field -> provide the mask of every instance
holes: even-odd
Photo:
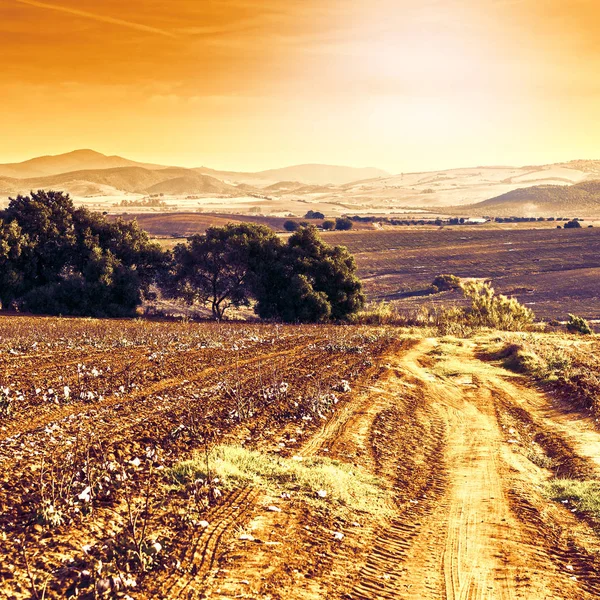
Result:
[[[584,389],[597,396],[599,380],[578,375],[599,365],[586,361],[600,352],[598,340],[555,334],[484,333],[467,340],[435,337],[434,331],[352,326],[293,326],[3,317],[0,321],[0,357],[3,375],[0,402],[0,525],[3,559],[0,565],[0,598],[300,598],[561,598],[569,600],[595,598],[600,584],[600,493],[595,492],[600,474],[600,436],[595,425],[596,405],[572,399]]]
[[[557,229],[553,222],[487,224],[456,227],[405,226],[375,229],[371,223],[357,224],[350,232],[326,232],[321,235],[327,243],[346,245],[355,257],[369,301],[389,300],[405,311],[415,311],[421,306],[459,303],[463,300],[458,292],[430,295],[425,291],[436,275],[448,273],[467,278],[490,279],[498,292],[514,296],[534,310],[540,320],[565,320],[568,313],[575,313],[592,320],[600,320],[600,228],[595,220],[593,228],[585,227],[586,221],[580,230]],[[165,247],[170,248],[182,241],[182,237],[204,232],[209,225],[221,226],[236,219],[230,215],[180,213],[164,214],[136,215],[139,223]],[[282,233],[284,219],[271,217],[244,216],[239,219],[266,225]]]
[[[327,234],[325,238],[328,243],[346,245],[355,256],[368,297],[372,300],[393,300],[399,308],[415,309],[422,305],[448,304],[460,301],[459,293],[445,293],[432,295],[419,295],[429,286],[436,275],[448,273],[462,277],[490,279],[497,291],[514,296],[535,311],[537,318],[566,320],[568,313],[579,314],[589,319],[600,319],[600,229],[562,230],[551,228],[547,223],[545,228],[505,227],[494,229],[475,226],[438,229],[424,228],[402,228],[379,231],[337,232]]]

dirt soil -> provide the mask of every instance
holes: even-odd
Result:
[[[419,337],[413,334],[362,328],[222,328],[210,330],[157,325],[141,334],[136,325],[122,325],[123,349],[103,347],[88,330],[87,364],[122,373],[99,388],[100,375],[83,384],[80,348],[58,344],[51,352],[21,348],[3,354],[5,380],[24,389],[43,377],[43,390],[59,382],[84,391],[84,397],[68,403],[42,402],[38,393],[1,426],[0,446],[3,474],[0,480],[1,526],[0,599],[67,597],[316,599],[589,599],[600,594],[600,537],[597,522],[543,496],[543,484],[556,475],[582,479],[600,479],[600,436],[592,420],[497,364],[480,360],[476,341]],[[252,449],[302,459],[321,455],[358,466],[378,476],[389,492],[389,518],[357,514],[350,519],[332,515],[324,499],[322,506],[254,486],[235,489],[199,506],[197,520],[182,522],[192,498],[184,491],[164,485],[160,472],[203,449],[203,445],[173,431],[194,429],[185,408],[191,403],[212,423],[211,440],[241,443]],[[70,460],[81,426],[94,428],[95,440],[87,456],[101,449],[109,463],[128,463],[121,472],[130,479],[99,500],[90,516],[75,515],[53,530],[32,517],[39,486],[53,463]],[[149,486],[157,486],[149,530],[160,532],[161,557],[144,573],[132,574],[127,589],[112,584],[104,592],[93,572],[114,559],[118,542],[127,530],[127,510],[137,510]],[[284,381],[307,397],[314,380],[326,391],[337,389],[342,376],[351,382],[328,414],[290,413],[290,398],[273,391]],[[260,388],[276,395],[255,397],[256,423],[243,422],[235,412],[241,405],[234,388],[239,384],[246,390]],[[147,350],[149,339],[159,340],[160,357]],[[51,447],[46,466],[39,466],[44,447]],[[87,391],[103,392],[103,399],[87,400]],[[228,374],[237,374],[227,387],[218,383]],[[42,366],[50,357],[56,363],[55,372]],[[89,579],[96,581],[96,592],[90,592]],[[104,327],[97,339],[107,339]]]
[[[244,532],[251,532],[254,542],[232,535],[196,596],[189,587],[176,586],[164,597],[267,598],[400,598],[463,599],[474,598],[580,599],[597,597],[600,589],[600,543],[596,531],[565,507],[551,502],[540,493],[540,484],[552,476],[552,471],[537,466],[527,458],[527,438],[534,435],[543,452],[553,459],[553,468],[567,469],[569,476],[597,477],[600,436],[591,423],[566,411],[518,377],[476,359],[474,343],[444,344],[428,338],[407,351],[387,356],[385,371],[375,383],[358,395],[301,447],[300,455],[329,455],[364,466],[385,477],[395,493],[395,517],[384,523],[329,523],[281,499],[253,495],[250,501],[234,499],[232,519],[238,519],[251,502],[250,514],[243,516]],[[282,508],[281,513],[264,510],[272,502]],[[336,532],[345,536],[336,542]]]

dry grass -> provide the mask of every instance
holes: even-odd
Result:
[[[568,402],[580,408],[592,411],[596,416],[600,416],[600,344],[595,337],[561,334],[531,334],[516,334],[502,337],[484,345],[483,355],[490,360],[501,360],[504,366],[511,370],[532,376],[543,383],[551,385],[560,391]]]
[[[174,482],[184,484],[216,477],[225,489],[232,489],[239,486],[252,485],[266,490],[272,494],[288,493],[310,504],[328,509],[338,516],[349,516],[353,513],[364,513],[377,517],[385,517],[390,514],[391,496],[380,480],[363,469],[339,461],[321,457],[301,458],[283,458],[279,456],[246,449],[238,446],[219,445],[210,452],[208,460],[203,456],[182,462],[173,467],[170,474]]]

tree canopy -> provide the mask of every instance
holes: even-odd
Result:
[[[300,227],[285,243],[267,227],[250,224],[230,224],[224,227],[209,228],[205,234],[194,236],[185,243],[175,247],[171,278],[166,287],[168,295],[185,299],[191,303],[198,302],[210,305],[214,319],[222,319],[228,307],[249,306],[252,300],[256,301],[255,310],[261,318],[278,319],[287,322],[318,322],[344,319],[364,306],[361,283],[355,274],[356,268],[353,258],[344,247],[327,245],[319,237],[314,227]]]
[[[165,264],[166,256],[158,245],[151,243],[146,233],[134,222],[109,222],[101,215],[82,208],[75,208],[69,196],[61,192],[41,191],[11,199],[8,207],[0,216],[0,298],[3,308],[15,306],[30,312],[50,314],[102,316],[126,316],[134,314],[156,273]]]
[[[0,301],[3,309],[12,308],[42,314],[112,317],[132,316],[145,297],[151,296],[150,287],[155,282],[166,296],[209,306],[215,319],[222,320],[228,308],[253,305],[260,317],[292,322],[319,322],[345,319],[364,305],[364,298],[353,258],[344,247],[328,245],[321,240],[315,227],[303,224],[285,241],[267,227],[249,223],[228,224],[224,227],[211,227],[202,235],[193,236],[170,252],[162,251],[135,222],[109,221],[103,215],[75,206],[67,194],[53,191],[40,191],[10,200],[8,208],[0,213]]]
[[[185,299],[190,304],[197,302],[209,304],[214,318],[220,320],[229,307],[249,306],[252,291],[256,285],[256,279],[260,263],[268,251],[270,246],[280,243],[273,231],[265,226],[243,223],[209,228],[205,234],[192,236],[186,244],[179,244],[174,248],[172,274],[165,288],[168,295]]]
[[[344,319],[364,306],[364,297],[361,283],[356,274],[356,263],[345,247],[339,246],[332,247],[322,241],[314,227],[302,227],[289,238],[286,244],[276,249],[277,256],[271,258],[261,275],[257,292],[257,313],[264,318],[279,318],[287,322],[306,322]]]

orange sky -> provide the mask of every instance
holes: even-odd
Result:
[[[491,164],[533,164],[578,158],[600,158],[600,4],[595,0],[181,0],[0,0],[0,163],[83,148],[159,163],[251,170],[309,162],[381,167],[393,172]]]

